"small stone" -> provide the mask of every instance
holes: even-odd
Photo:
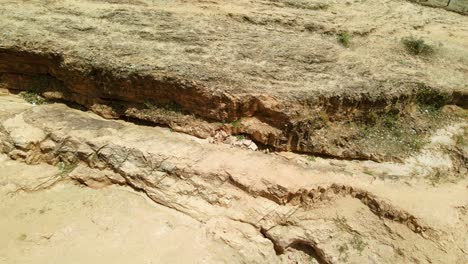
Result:
[[[250,149],[254,151],[257,151],[258,150],[258,146],[253,142],[247,147]]]
[[[40,144],[40,149],[43,151],[50,151],[54,149],[55,149],[56,145],[55,142],[49,139],[44,141]]]
[[[251,140],[247,140],[245,139],[241,141],[243,145],[249,147],[253,142]]]

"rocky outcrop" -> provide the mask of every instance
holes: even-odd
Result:
[[[441,8],[459,13],[464,15],[468,15],[468,4],[466,1],[462,0],[411,0],[409,1],[415,2],[419,4],[428,6],[433,7]]]
[[[308,103],[305,107],[295,103],[282,102],[270,96],[245,94],[239,95],[212,90],[200,83],[169,76],[145,75],[119,76],[105,70],[84,65],[70,65],[64,63],[65,59],[61,54],[41,53],[2,49],[0,53],[0,80],[2,86],[12,92],[29,91],[53,100],[65,101],[91,110],[107,118],[118,118],[140,123],[168,126],[176,131],[190,134],[203,138],[213,137],[224,141],[229,135],[245,135],[262,145],[278,150],[285,150],[351,159],[366,159],[381,160],[389,158],[378,150],[369,150],[359,143],[359,131],[346,129],[347,124],[367,119],[372,113],[376,116],[394,111],[403,114],[417,102],[418,95],[400,95],[396,98],[384,98],[380,99],[337,97],[323,97]],[[448,97],[455,102],[464,102],[462,93]]]
[[[345,174],[320,171],[288,163],[279,157],[213,144],[163,129],[138,126],[118,121],[110,121],[57,104],[32,107],[14,100],[2,100],[5,110],[1,113],[2,151],[11,158],[31,164],[46,163],[57,165],[60,172],[44,188],[60,181],[74,181],[93,188],[102,188],[112,184],[129,186],[151,198],[154,202],[186,214],[200,222],[215,226],[213,236],[226,242],[230,246],[243,252],[246,261],[255,262],[266,257],[272,262],[278,261],[292,252],[304,252],[314,258],[320,263],[332,263],[341,262],[346,258],[358,261],[371,257],[381,262],[394,261],[396,249],[402,262],[409,256],[419,260],[425,260],[428,251],[432,260],[449,257],[443,251],[450,249],[437,246],[432,242],[445,238],[447,230],[443,226],[408,211],[388,199],[393,196],[385,196],[385,192],[396,187],[386,187],[381,191],[377,186],[369,186],[365,176],[356,182],[347,180]],[[254,246],[266,245],[273,254],[262,251],[249,251],[248,246],[236,244],[234,233],[240,232],[246,237],[253,237],[248,230],[254,230],[271,242],[255,242]],[[427,247],[431,251],[419,250],[410,245],[399,249],[400,238],[388,243],[394,232],[415,243]],[[230,227],[240,225],[226,233],[216,231],[231,220]],[[391,243],[391,251],[380,252],[377,245]],[[450,256],[455,261],[463,256],[452,250]],[[347,213],[338,213],[337,208],[354,208]],[[361,221],[371,221],[373,225],[357,223]],[[215,219],[225,219],[216,223]],[[356,217],[362,214],[366,217]]]

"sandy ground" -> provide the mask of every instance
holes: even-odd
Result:
[[[50,176],[59,172],[55,166],[31,166],[7,160],[2,155],[0,163],[0,194],[2,202],[0,209],[0,263],[8,264],[13,263],[132,263],[231,263],[236,262],[237,252],[207,237],[206,229],[201,223],[186,215],[159,205],[129,188],[113,186],[98,190],[67,183],[60,183],[47,190],[24,192],[17,190],[39,183]]]

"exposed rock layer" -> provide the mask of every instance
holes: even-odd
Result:
[[[245,262],[278,262],[290,252],[305,252],[321,263],[337,263],[349,259],[353,261],[364,261],[370,258],[382,263],[413,261],[449,261],[462,264],[467,254],[457,248],[463,248],[462,229],[466,228],[466,219],[457,217],[459,208],[466,206],[466,179],[458,179],[456,183],[432,187],[426,184],[420,173],[416,179],[402,175],[393,183],[355,171],[360,165],[344,162],[339,167],[321,164],[300,165],[275,155],[270,155],[213,144],[163,129],[138,126],[119,121],[110,121],[57,104],[33,107],[12,96],[4,96],[0,98],[3,107],[0,116],[0,136],[1,150],[11,158],[31,164],[43,163],[56,164],[60,172],[40,185],[18,191],[33,192],[49,188],[59,182],[72,180],[93,188],[101,188],[114,184],[128,186],[145,194],[157,203],[184,213],[204,224],[213,225],[214,237],[222,240],[229,246],[240,251]],[[466,164],[461,168],[454,168],[449,158],[448,176],[460,173],[466,176]],[[239,245],[235,238],[239,231],[246,240]],[[435,215],[426,211],[427,206],[444,213]],[[431,151],[436,151],[448,143],[436,143]],[[411,164],[413,170],[428,166]],[[442,171],[443,165],[438,165],[432,171]],[[225,224],[231,226],[230,230],[223,229]],[[257,235],[249,233],[252,226]],[[420,200],[412,199],[410,195],[416,195]],[[450,196],[442,194],[450,189]],[[461,133],[457,127],[452,133]],[[430,197],[438,197],[436,202]]]

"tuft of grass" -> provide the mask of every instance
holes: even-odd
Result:
[[[155,110],[157,108],[154,104],[149,101],[145,101],[144,104],[145,108],[151,110]]]
[[[350,123],[350,125],[358,129],[359,133],[360,143],[364,146],[368,146],[369,151],[377,149],[389,157],[393,156],[397,153],[407,155],[421,150],[421,149],[427,142],[426,134],[418,133],[414,128],[414,120],[407,116],[401,115],[396,109],[381,113],[372,113],[363,117],[363,120],[359,120],[355,123]],[[365,171],[366,174],[372,175],[371,171]],[[423,117],[428,120],[427,114]]]
[[[241,127],[242,123],[241,125],[241,119],[240,119],[233,121],[231,124],[232,126],[236,128]]]
[[[408,52],[413,55],[430,55],[434,53],[434,48],[428,44],[426,44],[424,40],[421,38],[416,38],[412,36],[411,37],[407,37],[402,39],[402,42]]]
[[[310,162],[313,162],[317,159],[313,156],[307,156],[307,160]]]
[[[20,95],[23,99],[29,103],[34,105],[38,105],[47,104],[47,100],[39,95],[39,94],[31,90],[29,91],[21,92]]]
[[[171,103],[165,105],[161,108],[167,112],[181,113],[182,111],[182,106],[175,102],[171,102]]]
[[[428,87],[423,84],[420,84],[419,89],[416,95],[416,102],[423,110],[427,110],[431,112],[435,112],[439,110],[450,101],[450,95],[441,91],[434,89]]]
[[[344,46],[345,47],[349,47],[351,40],[351,34],[348,32],[342,32],[338,34],[338,42]]]
[[[59,176],[63,176],[62,177],[67,175],[76,168],[77,164],[72,164],[64,162],[59,162],[57,165],[58,168],[60,172],[59,171]]]
[[[245,139],[245,136],[243,135],[236,135],[237,140],[239,140],[240,141]]]
[[[324,111],[320,111],[318,114],[320,122],[325,126],[328,126],[330,122],[330,118],[328,114]]]
[[[455,138],[455,142],[456,146],[458,146],[463,147],[468,145],[468,144],[466,137],[468,136],[466,132],[463,136],[463,134],[456,135]]]
[[[382,115],[383,121],[383,125],[388,128],[395,128],[399,120],[399,115],[397,111],[389,111]]]

